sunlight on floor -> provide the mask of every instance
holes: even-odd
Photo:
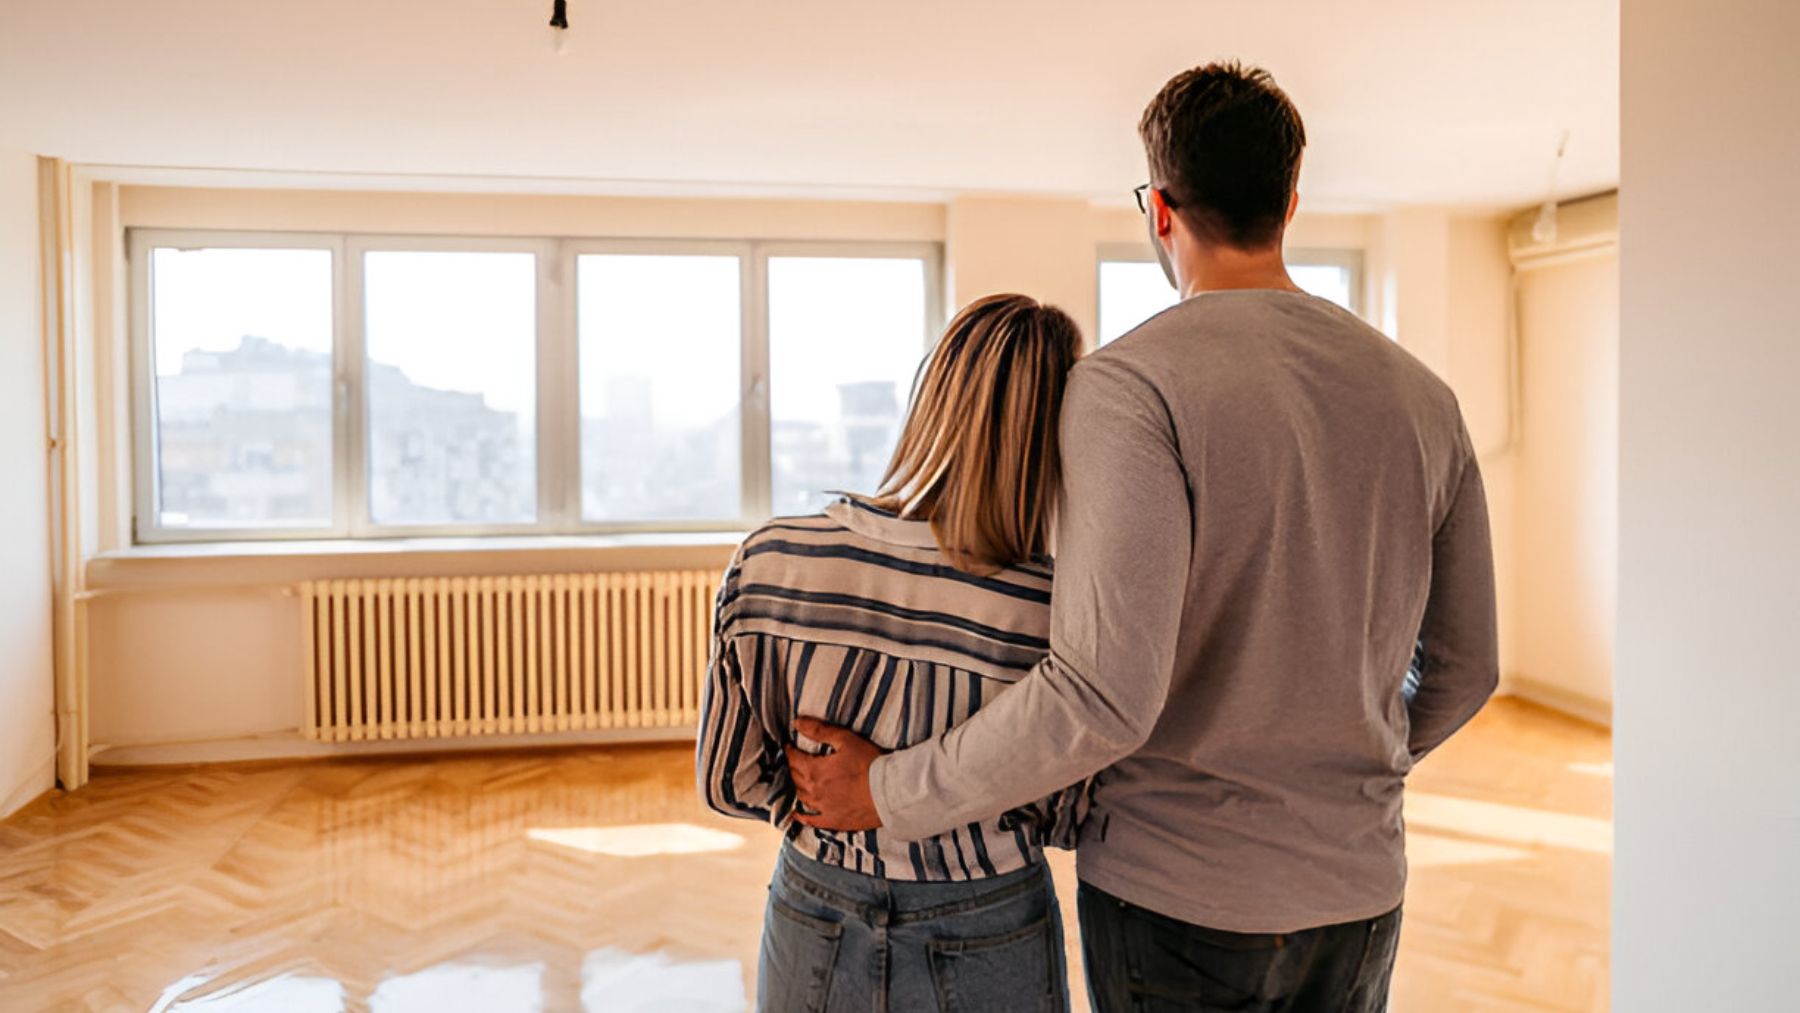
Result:
[[[595,854],[616,857],[638,857],[711,853],[735,850],[743,846],[746,840],[738,834],[682,823],[660,823],[615,827],[533,828],[526,833],[530,839]]]
[[[1416,869],[1523,860],[1532,857],[1530,852],[1523,849],[1424,832],[1414,829],[1407,834],[1407,862],[1410,867]]]
[[[1613,830],[1611,821],[1507,804],[1467,799],[1415,791],[1407,794],[1405,813],[1407,826],[1524,845],[1540,845],[1599,854],[1612,854]]]

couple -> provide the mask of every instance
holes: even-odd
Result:
[[[1061,915],[1041,854],[1046,845],[1078,849],[1080,929],[1095,1011],[1379,1011],[1385,1009],[1406,871],[1400,801],[1408,769],[1478,711],[1498,679],[1492,565],[1482,480],[1453,393],[1424,367],[1353,315],[1297,289],[1282,266],[1282,234],[1292,215],[1304,131],[1295,108],[1264,71],[1217,63],[1178,75],[1151,103],[1140,124],[1152,181],[1138,192],[1155,245],[1183,301],[1077,365],[1079,332],[1066,314],[1022,296],[989,296],[959,312],[925,364],[883,488],[808,517],[775,519],[744,541],[721,588],[697,763],[701,793],[720,812],[772,822],[787,834],[767,900],[758,995],[766,1011],[1066,1010]]]

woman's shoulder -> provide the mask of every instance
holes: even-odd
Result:
[[[845,542],[850,533],[842,523],[824,512],[772,517],[749,532],[738,546],[730,565],[730,571],[779,569],[805,559],[828,555]]]
[[[1003,590],[1019,586],[1044,595],[1053,576],[1053,560],[1043,554],[983,573],[959,571],[937,545],[927,523],[902,520],[878,508],[844,498],[819,513],[774,517],[747,534],[732,561],[732,573],[742,573],[759,583],[781,583],[785,580],[817,581],[835,574],[849,581],[860,571],[878,571],[888,580],[919,580],[934,585],[946,580],[955,585]]]
[[[825,511],[804,514],[788,515],[772,517],[751,531],[744,541],[745,546],[772,540],[791,539],[795,537],[819,537],[845,533],[845,526]]]

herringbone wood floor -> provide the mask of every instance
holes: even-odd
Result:
[[[82,793],[47,798],[0,825],[0,1010],[472,1010],[741,1010],[754,969],[764,885],[777,841],[771,830],[710,816],[695,803],[685,747],[635,747],[591,751],[102,773]],[[1607,881],[1610,864],[1610,742],[1605,732],[1503,699],[1414,775],[1408,807],[1414,869],[1394,1005],[1401,1013],[1603,1009],[1606,990]],[[1056,863],[1066,907],[1074,906],[1070,862]]]

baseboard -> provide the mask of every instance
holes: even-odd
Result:
[[[276,760],[302,760],[540,748],[693,741],[694,731],[690,728],[630,728],[595,731],[572,731],[532,734],[328,743],[306,739],[297,731],[224,739],[111,745],[97,749],[89,759],[94,767],[137,767]]]
[[[1523,676],[1513,675],[1505,680],[1502,687],[1504,693],[1606,728],[1612,728],[1612,702],[1590,697]]]
[[[51,757],[28,777],[10,791],[0,802],[0,819],[5,819],[44,795],[55,787],[55,757]]]

